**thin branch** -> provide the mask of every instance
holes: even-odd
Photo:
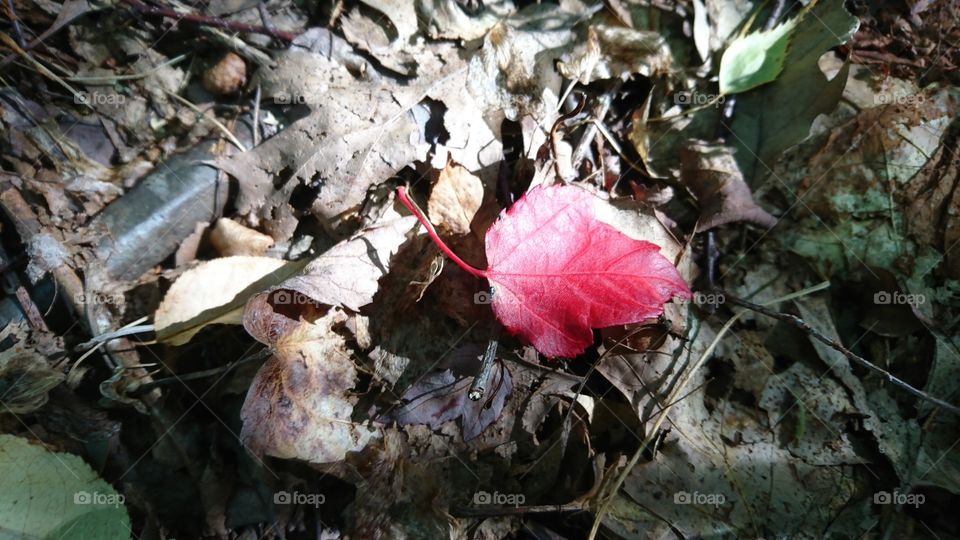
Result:
[[[781,313],[736,297],[721,289],[714,289],[724,295],[725,301],[751,310],[792,325],[806,333],[822,343],[838,351],[851,361],[884,377],[888,382],[917,397],[936,405],[941,408],[954,414],[960,416],[960,408],[943,400],[932,396],[914,387],[885,370],[848,350],[838,340],[832,339],[822,334],[798,317],[791,314]]]
[[[474,507],[455,507],[451,508],[451,515],[459,517],[491,517],[511,515],[519,515],[543,513],[557,513],[583,511],[587,508],[585,502],[573,502],[568,504],[551,505],[511,506],[494,505]]]
[[[178,22],[183,21],[203,26],[209,26],[221,28],[237,32],[263,34],[290,43],[298,36],[294,33],[235,21],[229,21],[219,18],[189,13],[181,13],[169,8],[149,6],[137,0],[123,0],[140,14],[174,19]]]

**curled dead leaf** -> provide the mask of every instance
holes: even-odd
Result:
[[[357,382],[357,372],[343,339],[330,328],[344,318],[342,312],[332,311],[314,323],[300,322],[275,342],[275,354],[260,369],[253,379],[241,411],[242,424],[241,439],[253,452],[288,459],[300,459],[314,463],[331,463],[343,460],[348,453],[361,450],[371,441],[379,437],[379,431],[351,420],[356,399],[350,392]]]
[[[701,141],[692,141],[681,150],[681,177],[697,197],[701,206],[701,215],[700,230],[707,230],[730,222],[745,221],[767,228],[773,227],[778,221],[765,210],[756,204],[740,169],[729,148],[719,144],[714,144]]]

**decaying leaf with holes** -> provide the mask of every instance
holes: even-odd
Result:
[[[251,384],[241,411],[242,424],[241,439],[253,452],[289,459],[299,459],[313,463],[331,463],[343,460],[349,452],[359,451],[378,436],[378,430],[351,420],[356,397],[351,392],[357,381],[357,372],[343,338],[331,329],[333,325],[346,319],[341,312],[332,309],[327,315],[313,322],[302,321],[274,342],[270,335],[254,335],[257,339],[274,347],[276,353],[259,370]],[[258,313],[247,311],[247,317],[255,317]]]

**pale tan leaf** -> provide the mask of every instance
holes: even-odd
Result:
[[[378,289],[378,281],[387,271],[391,257],[406,239],[406,235],[417,221],[411,215],[389,221],[367,229],[352,239],[343,241],[310,262],[300,273],[261,295],[260,301],[269,296],[271,305],[294,304],[303,308],[308,303],[332,306],[342,306],[358,312],[361,307],[370,303]],[[249,332],[256,321],[244,318]]]
[[[433,224],[442,232],[459,235],[468,234],[471,229],[471,222],[479,209],[483,200],[484,190],[481,180],[461,165],[455,162],[448,156],[447,164],[439,173],[428,202],[428,213]]]
[[[155,313],[154,323],[158,341],[181,345],[187,342],[206,325],[217,323],[226,324],[241,324],[242,306],[250,296],[281,281],[299,268],[300,264],[273,258],[236,256],[207,261],[186,272],[172,285]]]
[[[211,232],[210,241],[221,256],[225,257],[238,255],[261,256],[274,244],[274,238],[244,226],[228,218],[220,218],[216,223]]]

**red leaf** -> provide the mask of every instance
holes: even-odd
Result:
[[[671,262],[661,255],[656,244],[632,239],[594,216],[593,194],[573,186],[536,187],[518,201],[486,233],[487,270],[483,272],[467,267],[467,271],[487,278],[493,288],[492,307],[497,318],[510,332],[529,342],[543,355],[569,357],[578,355],[593,342],[591,329],[638,322],[661,315],[664,304],[674,296],[690,298],[690,290]],[[434,241],[440,240],[428,226]],[[401,189],[401,201],[408,202]],[[408,204],[422,222],[422,216]],[[462,267],[466,264],[455,258]]]

